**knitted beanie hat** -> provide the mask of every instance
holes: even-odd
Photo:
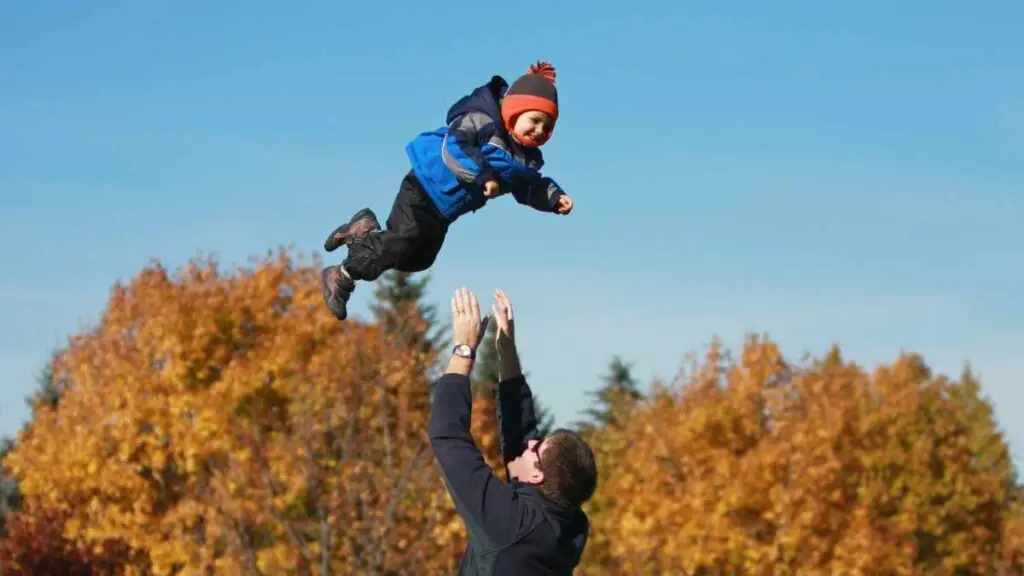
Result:
[[[555,83],[556,74],[554,68],[549,62],[539,61],[529,67],[527,74],[521,76],[513,82],[505,94],[501,106],[501,114],[506,127],[510,133],[514,133],[513,127],[519,115],[528,111],[540,111],[549,115],[554,123],[558,117],[558,101]]]

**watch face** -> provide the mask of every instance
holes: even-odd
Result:
[[[467,345],[463,344],[455,345],[454,352],[455,354],[462,357],[469,358],[472,356],[472,349]]]

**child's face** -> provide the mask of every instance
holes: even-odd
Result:
[[[550,136],[553,126],[553,122],[550,116],[544,112],[536,111],[527,111],[518,116],[514,125],[514,131],[521,141],[527,144],[540,145],[547,141]]]

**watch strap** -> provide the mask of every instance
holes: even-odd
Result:
[[[470,359],[474,359],[476,350],[473,348],[465,344],[456,344],[453,348],[452,353],[457,356]]]

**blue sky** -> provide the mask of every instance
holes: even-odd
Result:
[[[407,166],[403,147],[417,132],[438,127],[452,101],[498,72],[512,79],[540,57],[558,68],[562,118],[546,153],[549,172],[576,198],[576,210],[566,219],[535,213],[506,198],[456,223],[434,270],[433,296],[442,304],[460,283],[487,295],[498,285],[508,289],[518,313],[524,360],[539,394],[565,423],[573,419],[614,353],[634,362],[639,377],[672,376],[688,352],[700,351],[716,333],[733,346],[749,331],[768,332],[794,358],[839,343],[850,358],[866,364],[891,360],[902,350],[919,351],[936,370],[956,374],[968,360],[980,374],[1020,463],[1024,442],[1024,421],[1012,417],[1013,406],[1024,406],[1019,357],[1024,345],[1024,227],[1024,37],[1018,33],[1024,5],[1014,2],[700,3],[612,2],[425,3],[231,2],[126,3],[5,2],[0,11],[0,257],[0,433],[12,434],[28,415],[23,401],[50,349],[102,310],[110,285],[156,258],[176,267],[201,250],[234,262],[286,243],[306,252],[318,250],[325,234],[359,207],[372,206],[384,217]],[[368,286],[355,297],[354,310],[365,315]]]

